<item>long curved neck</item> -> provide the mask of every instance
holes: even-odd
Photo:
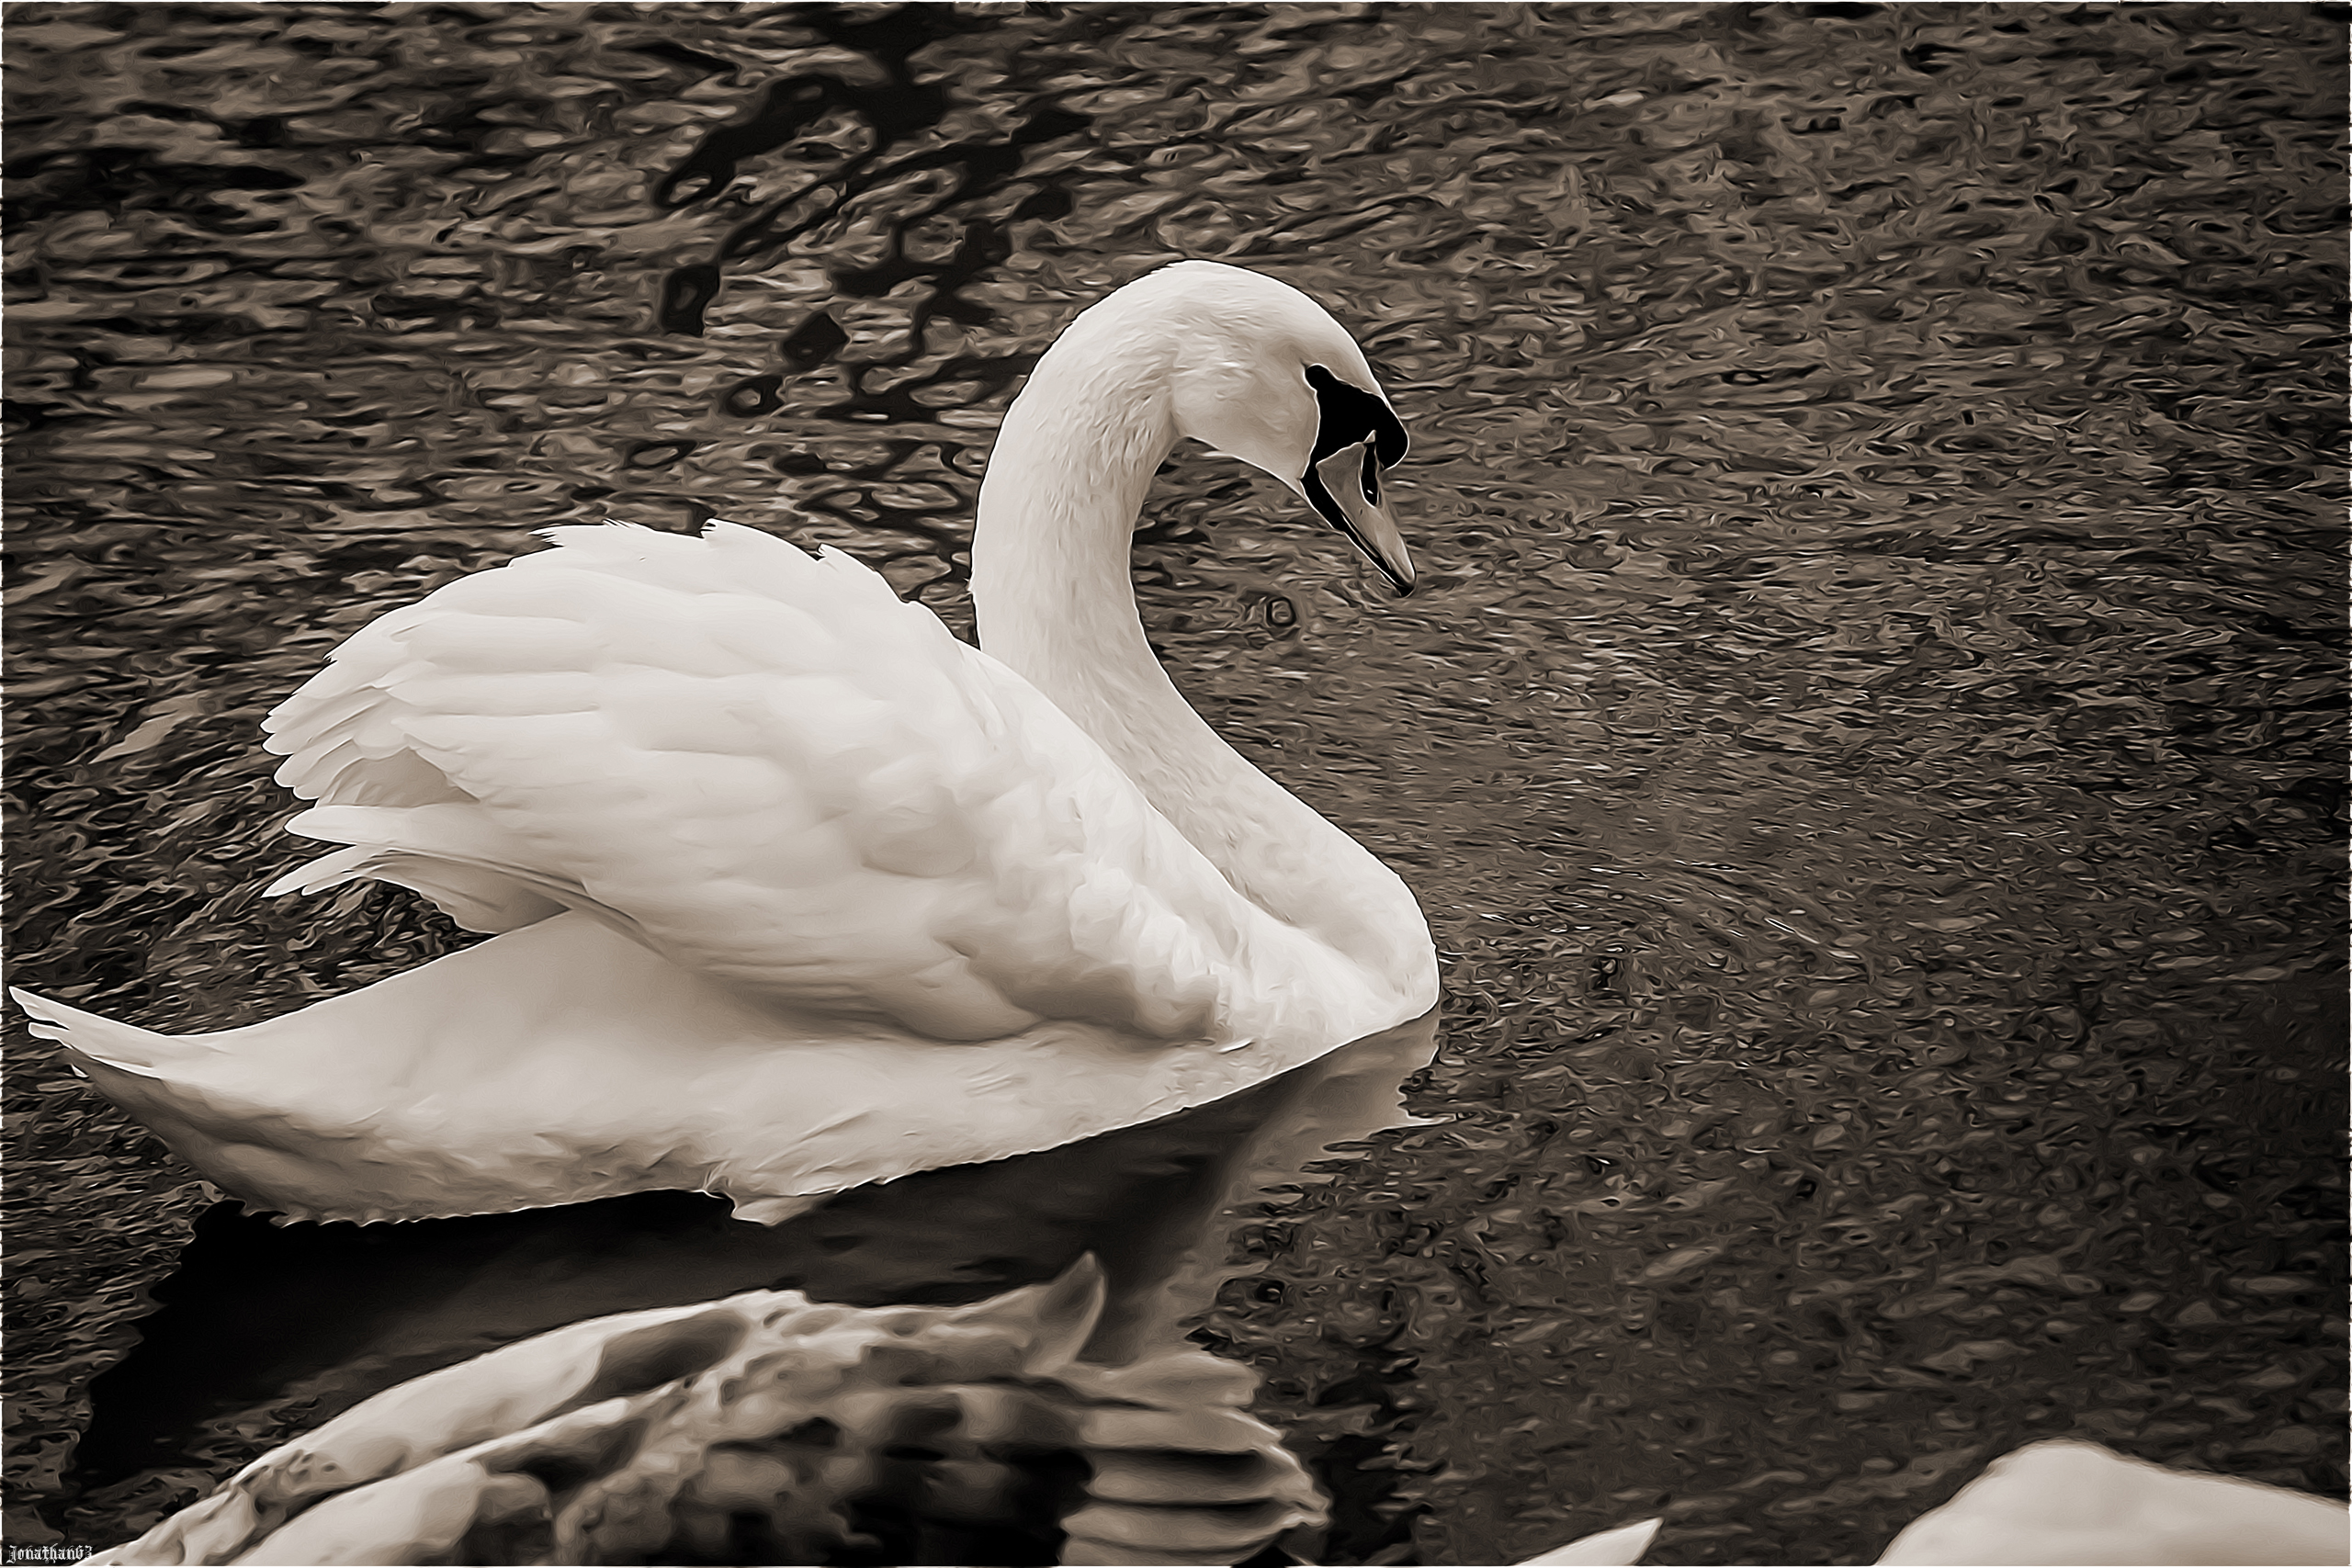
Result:
[[[1165,393],[1167,352],[1072,329],[1045,358],[1004,418],[980,492],[972,555],[973,596],[982,649],[1030,681],[1102,746],[1159,810],[1252,902],[1381,973],[1405,979],[1401,965],[1428,964],[1426,931],[1409,891],[1377,859],[1235,752],[1187,704],[1152,652],[1139,621],[1129,567],[1133,526],[1154,473],[1179,437]]]
[[[1004,417],[981,487],[972,551],[973,600],[982,648],[1038,686],[1139,779],[1134,766],[1173,740],[1183,752],[1206,740],[1227,750],[1178,694],[1148,646],[1138,617],[1129,569],[1132,531],[1152,476],[1179,438],[1164,400],[1138,395],[1132,361],[1122,375],[1085,355],[1063,352],[1074,346],[1068,335],[1046,358]]]

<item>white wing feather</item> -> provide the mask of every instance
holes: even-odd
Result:
[[[280,880],[277,889],[375,875],[424,891],[463,924],[499,931],[579,908],[686,969],[788,1017],[894,1023],[939,1042],[1002,1038],[1052,1019],[1087,1022],[1159,1041],[1214,1038],[1236,1027],[1235,1004],[1302,974],[1329,975],[1331,953],[1241,897],[1079,728],[1040,694],[844,554],[815,556],[751,528],[718,522],[699,539],[618,525],[551,530],[557,547],[454,582],[354,636],[267,723],[281,784],[319,804],[289,822],[291,831],[351,846]]]

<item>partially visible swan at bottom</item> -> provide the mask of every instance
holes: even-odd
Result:
[[[1325,1515],[1317,1487],[1271,1429],[1245,1413],[1257,1374],[1178,1342],[1117,1369],[1076,1359],[1104,1303],[1102,1271],[1084,1262],[1059,1280],[961,1308],[832,1306],[783,1291],[593,1320],[521,1342],[389,1390],[246,1467],[211,1495],[92,1563],[1232,1563]]]
[[[1376,858],[1233,751],[1182,700],[1144,639],[1127,567],[1130,533],[1155,468],[1188,435],[1282,478],[1405,590],[1413,569],[1379,491],[1406,438],[1357,344],[1319,306],[1285,284],[1219,264],[1179,263],[1125,287],[1075,319],[1006,414],[979,498],[972,575],[982,653],[854,560],[720,522],[696,539],[620,526],[553,529],[554,548],[458,581],[365,628],[267,721],[280,782],[315,804],[288,829],[343,846],[272,886],[311,892],[368,876],[414,888],[488,942],[361,990],[243,1028],[170,1038],[19,991],[17,999],[98,1088],[232,1195],[296,1218],[382,1220],[503,1211],[667,1187],[722,1193],[744,1218],[779,1222],[829,1193],[920,1169],[1024,1154],[1204,1103],[1430,1010],[1438,995],[1433,947],[1411,892]]]
[[[208,1498],[89,1562],[95,1565],[190,1563],[889,1562],[1235,1563],[1325,1521],[1322,1495],[1273,1429],[1245,1413],[1257,1374],[1168,1338],[1123,1367],[1077,1359],[1103,1300],[1100,1271],[1084,1263],[1058,1280],[959,1309],[830,1307],[786,1291],[595,1319],[523,1341],[389,1390],[249,1465]],[[2317,1564],[2347,1561],[2345,1506],[2271,1486],[2166,1469],[2064,1439],[2015,1451],[1898,1535],[1882,1564]],[[1659,1532],[1656,1519],[1591,1536],[1526,1562],[1522,1568],[1639,1563]]]
[[[1999,1458],[1952,1499],[1906,1526],[1876,1562],[1882,1565],[2119,1565],[2343,1564],[2352,1561],[2352,1516],[2341,1503],[2277,1486],[2154,1465],[2079,1439],[2037,1442]],[[1525,1562],[1520,1568],[1596,1568],[1640,1563],[1662,1522],[1655,1519],[1594,1535]]]

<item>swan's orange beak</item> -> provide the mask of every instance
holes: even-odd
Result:
[[[1346,536],[1389,581],[1400,596],[1410,592],[1416,580],[1408,550],[1396,525],[1381,499],[1377,463],[1373,444],[1368,441],[1336,451],[1307,470],[1300,488],[1321,516]]]

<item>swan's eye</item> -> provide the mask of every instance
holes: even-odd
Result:
[[[1394,466],[1406,456],[1408,443],[1404,427],[1389,406],[1378,396],[1348,383],[1320,365],[1306,367],[1305,378],[1317,397],[1319,423],[1309,458],[1309,468],[1329,457],[1359,443],[1367,443],[1381,467]]]
[[[1364,453],[1362,469],[1362,486],[1366,502],[1377,506],[1380,500],[1377,465],[1374,449],[1367,443]]]

